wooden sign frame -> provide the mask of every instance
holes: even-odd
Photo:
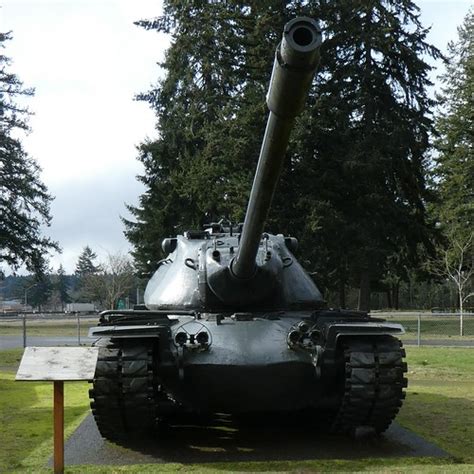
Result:
[[[64,473],[64,381],[81,381],[92,380],[94,376],[98,357],[98,347],[26,347],[15,380],[20,381],[53,381],[53,416],[54,438],[54,474]]]

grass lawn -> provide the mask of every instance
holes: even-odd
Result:
[[[474,465],[474,348],[449,348],[411,347],[407,349],[409,369],[408,377],[409,381],[408,395],[403,407],[397,419],[399,423],[438,445],[463,462]]]
[[[77,321],[74,317],[73,319],[56,321],[57,320],[42,320],[36,319],[27,321],[26,327],[27,329],[27,336],[72,337],[77,336]],[[23,333],[22,320],[5,322],[0,320],[0,334],[7,336],[17,336],[21,337]],[[97,326],[97,320],[88,318],[81,321],[81,336],[84,337],[88,335],[89,328],[92,327]]]
[[[189,465],[175,464],[121,466],[74,466],[67,468],[67,472],[83,473],[140,472],[164,472],[187,471],[202,472],[231,471],[286,471],[299,472],[344,471],[413,472],[474,472],[474,349],[429,347],[407,347],[409,370],[409,385],[407,399],[397,419],[399,423],[433,442],[451,454],[451,458],[446,459],[430,458],[398,458],[347,460],[313,460],[282,462],[242,462]],[[0,472],[50,472],[44,467],[52,451],[52,388],[50,383],[14,382],[14,376],[22,350],[0,351]],[[66,433],[72,433],[88,412],[87,383],[67,383],[65,392],[66,400]]]
[[[442,339],[465,340],[474,340],[474,316],[465,316],[463,323],[464,336],[460,336],[460,325],[459,318],[455,316],[446,317],[442,316],[421,315],[420,330],[421,339]],[[401,339],[416,339],[418,328],[417,316],[410,316],[402,315],[398,316],[395,314],[392,316],[383,315],[383,318],[386,318],[388,322],[395,322],[403,325],[406,332]]]
[[[14,378],[23,350],[7,350],[0,353],[0,472],[36,471],[44,466],[52,451],[52,383],[26,382],[15,382]],[[65,429],[66,435],[71,434],[77,427],[88,412],[87,383],[79,382],[65,384]]]

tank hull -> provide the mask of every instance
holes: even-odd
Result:
[[[146,311],[102,318],[102,326],[90,330],[91,335],[98,336],[99,360],[91,394],[93,412],[100,431],[107,438],[117,440],[146,435],[160,424],[180,414],[282,412],[308,410],[325,414],[335,431],[350,432],[363,425],[381,433],[388,426],[397,413],[404,395],[406,365],[403,361],[404,353],[400,341],[392,335],[402,332],[402,328],[356,313],[327,310],[311,312],[236,313],[232,314],[210,313],[195,315],[165,315],[149,311],[149,317],[141,319]]]
[[[317,405],[318,396],[318,383],[315,367],[308,352],[290,351],[287,341],[287,335],[293,325],[302,318],[298,317],[270,320],[263,318],[253,318],[248,321],[235,321],[228,317],[217,325],[212,315],[209,321],[200,320],[199,324],[211,335],[212,340],[209,349],[204,351],[188,349],[182,352],[182,381],[172,377],[164,382],[174,397],[192,410],[212,412],[221,411],[233,413],[268,410],[272,411],[301,409]],[[174,335],[197,323],[192,321],[179,324],[173,330]]]

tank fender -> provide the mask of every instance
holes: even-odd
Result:
[[[102,326],[89,328],[88,337],[102,337],[125,338],[149,338],[156,337],[171,340],[171,331],[168,325],[131,325],[127,326]]]
[[[401,324],[380,322],[352,322],[354,323],[346,322],[342,323],[326,324],[324,329],[325,341],[325,350],[335,350],[339,339],[343,336],[376,336],[387,335],[396,336],[404,334],[405,330]]]
[[[403,326],[399,324],[393,323],[365,322],[340,323],[326,323],[319,327],[325,340],[322,355],[321,365],[324,377],[335,377],[337,372],[338,344],[344,338],[374,337],[390,335],[391,336],[397,336],[405,333]]]
[[[177,316],[181,315],[192,316],[196,317],[198,315],[193,311],[173,311],[173,317],[169,318],[169,312],[163,311],[135,310],[108,310],[102,312],[99,317],[99,325],[95,327],[90,327],[88,337],[127,338],[138,338],[159,337],[170,340],[171,336],[171,327],[178,322]]]

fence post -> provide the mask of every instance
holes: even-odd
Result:
[[[77,312],[77,334],[78,344],[80,347],[81,343],[81,333],[80,335],[81,327],[80,318],[80,314],[81,313]]]
[[[23,333],[23,348],[26,348],[27,337],[26,332],[26,313],[23,313],[22,321]]]
[[[417,322],[417,346],[420,347],[421,343],[421,313],[418,313]]]

